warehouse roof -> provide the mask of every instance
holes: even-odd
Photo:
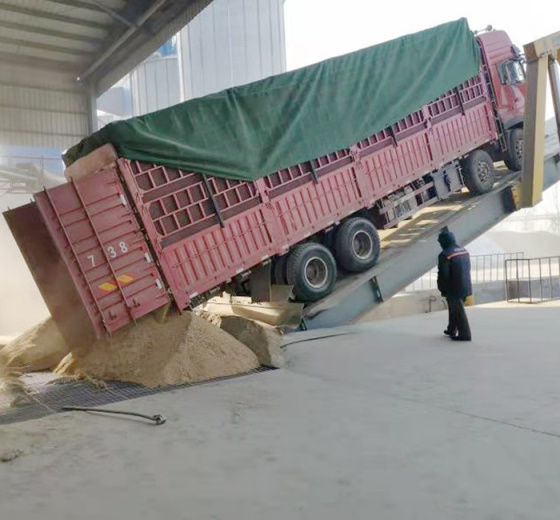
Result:
[[[78,81],[84,81],[92,86],[94,94],[99,95],[148,56],[200,12],[212,0],[4,0],[0,0],[0,67],[6,63],[35,69],[68,72]]]

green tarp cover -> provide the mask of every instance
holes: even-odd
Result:
[[[253,180],[290,166],[348,147],[385,128],[478,73],[480,58],[477,44],[465,18],[290,72],[186,102],[146,115],[112,123],[82,141],[67,152],[65,160],[69,164],[107,142],[112,143],[121,157],[169,166],[232,179]]]

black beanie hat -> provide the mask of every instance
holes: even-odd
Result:
[[[449,247],[451,245],[456,243],[456,240],[454,234],[446,227],[440,231],[440,232],[438,236],[438,241],[443,248]]]

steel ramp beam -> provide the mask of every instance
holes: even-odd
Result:
[[[467,244],[494,226],[516,210],[514,193],[520,177],[520,172],[506,172],[500,179],[492,192],[478,197],[472,197],[465,193],[458,194],[421,212],[412,220],[388,237],[389,246],[384,249],[376,266],[364,273],[347,277],[340,281],[332,294],[305,309],[303,327],[309,329],[336,327],[350,323],[402,290],[436,265],[440,248],[436,237],[443,227],[448,226],[456,236],[459,243]],[[544,189],[548,188],[560,180],[560,150],[549,150],[544,166]],[[405,242],[410,241],[399,247],[399,241]]]

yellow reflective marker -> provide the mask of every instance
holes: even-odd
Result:
[[[105,282],[97,287],[107,292],[111,292],[117,289],[119,287],[115,283],[111,282]],[[117,277],[118,282],[124,285],[127,285],[133,281],[134,281],[134,277],[129,274],[124,274]]]

